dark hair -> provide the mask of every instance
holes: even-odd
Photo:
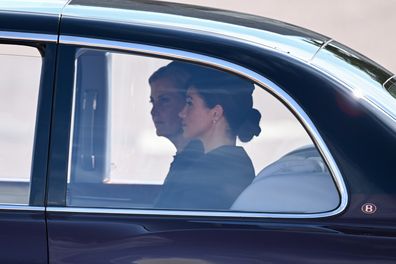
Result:
[[[224,115],[228,123],[233,136],[237,136],[243,142],[248,142],[255,136],[259,135],[261,131],[259,124],[261,117],[259,110],[253,108],[253,100],[252,95],[254,88],[254,84],[250,81],[228,73],[219,71],[214,69],[202,68],[199,72],[195,73],[191,79],[188,87],[194,87],[205,103],[207,107],[212,108],[218,105],[222,106],[224,113]]]
[[[149,78],[148,82],[151,84],[157,80],[165,78],[171,80],[176,89],[181,93],[185,94],[188,87],[189,81],[195,68],[200,67],[190,63],[179,61],[172,61],[172,62],[160,68],[153,73]]]

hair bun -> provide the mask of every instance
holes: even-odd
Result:
[[[259,124],[261,119],[261,115],[259,111],[253,108],[252,108],[247,115],[247,116],[244,122],[240,127],[237,134],[239,139],[243,142],[247,142],[251,140],[253,136],[257,136],[261,133],[261,129]]]

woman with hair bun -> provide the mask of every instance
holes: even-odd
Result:
[[[261,131],[259,124],[262,115],[253,107],[252,94],[255,86],[249,81],[233,75],[212,69],[205,69],[194,75],[187,90],[186,105],[179,115],[182,119],[183,133],[184,138],[201,140],[205,152],[179,177],[178,181],[168,188],[167,193],[162,202],[162,207],[167,208],[198,209],[221,209],[228,210],[237,197],[254,179],[255,173],[251,160],[244,149],[236,144],[237,137],[243,142],[248,142],[255,136],[259,135]]]

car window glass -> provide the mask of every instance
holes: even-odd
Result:
[[[11,204],[28,204],[30,187],[30,175],[36,117],[36,112],[40,79],[42,60],[40,53],[36,48],[24,46],[14,45],[0,44],[0,66],[1,70],[0,81],[0,120],[1,124],[0,133],[0,203]]]
[[[339,195],[327,166],[306,131],[294,115],[275,97],[250,81],[235,75],[206,67],[181,61],[89,49],[80,49],[77,55],[74,110],[70,154],[70,169],[68,179],[67,206],[114,208],[177,210],[233,211],[299,213],[315,213],[335,210],[339,204]]]

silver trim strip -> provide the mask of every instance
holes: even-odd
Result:
[[[72,0],[66,0],[65,4],[64,5],[59,13],[59,24],[62,16],[63,16],[65,8],[70,4]]]
[[[67,0],[63,8],[62,7],[62,12],[60,13],[63,13],[64,8],[70,4],[72,0]]]
[[[388,82],[394,78],[396,77],[396,74],[392,76],[385,81],[382,86],[385,90],[386,88],[385,87],[387,83]]]
[[[328,212],[312,214],[285,214],[275,213],[271,214],[257,213],[206,212],[188,211],[184,211],[132,210],[104,209],[100,209],[84,208],[80,209],[74,208],[48,208],[48,210],[60,210],[66,212],[85,211],[83,212],[102,213],[143,214],[160,215],[180,215],[203,216],[222,216],[245,217],[291,218],[315,218],[332,216],[340,213],[345,210],[348,203],[348,195],[346,187],[340,172],[330,152],[319,133],[308,116],[296,102],[290,96],[274,83],[260,75],[250,70],[233,63],[219,59],[189,52],[140,44],[135,44],[124,42],[66,36],[61,35],[59,39],[59,43],[63,44],[83,46],[133,52],[150,55],[155,55],[177,59],[186,60],[192,62],[201,63],[212,66],[246,77],[262,87],[277,97],[293,111],[306,129],[328,165],[341,197],[339,207],[332,211]]]
[[[21,32],[5,31],[0,31],[0,40],[2,39],[15,40],[29,40],[33,41],[50,42],[56,43],[57,41],[57,36],[55,35],[46,34],[28,33]]]
[[[248,218],[284,218],[305,219],[309,219],[329,216],[331,215],[307,214],[293,214],[271,213],[238,212],[229,212],[197,211],[185,211],[167,210],[129,209],[119,209],[97,208],[73,207],[47,207],[47,212],[79,213],[98,214],[108,214],[131,215],[136,215],[159,216],[175,216],[218,217]]]
[[[30,206],[26,205],[14,205],[0,204],[0,211],[5,210],[23,211],[39,211],[43,212],[45,211],[45,207]]]
[[[334,40],[332,39],[330,39],[327,41],[319,48],[308,62],[309,63],[310,63],[315,59],[316,55],[330,43]]]
[[[69,151],[68,155],[69,159],[68,161],[67,182],[68,185],[70,183],[71,175],[71,166],[72,148],[72,144],[74,137],[74,133],[73,133],[75,125],[74,120],[75,122],[75,118],[76,98],[76,89],[73,88],[76,87],[77,83],[77,68],[78,60],[79,59],[75,58],[74,63],[74,69],[75,69],[73,82],[72,101],[72,107],[71,114],[72,112],[70,130],[72,133],[70,134],[69,147]],[[67,197],[67,193],[66,191],[66,195]]]

